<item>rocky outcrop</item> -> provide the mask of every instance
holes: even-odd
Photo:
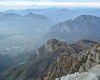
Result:
[[[85,62],[80,63],[83,65],[80,66],[79,64],[78,68],[80,68],[76,71],[78,72],[70,75],[70,72],[69,75],[65,76],[64,76],[61,78],[55,80],[100,80],[100,43],[99,43],[95,45],[96,46],[91,49],[84,51],[81,52],[78,56],[78,61],[85,60]],[[76,68],[75,66],[74,68]],[[74,56],[75,58],[75,55]]]
[[[73,54],[70,56],[64,56],[58,57],[56,62],[53,63],[46,74],[47,74],[44,79],[45,80],[53,80],[58,77],[58,78],[62,76],[62,75],[66,75],[71,74],[77,72],[83,72],[87,71],[91,68],[99,64],[100,64],[99,60],[100,62],[100,43],[99,43],[95,45],[96,46],[90,49],[81,51],[79,54]]]
[[[62,78],[58,78],[55,80],[100,80],[100,65],[98,65],[94,67],[89,70],[87,71],[89,72],[85,72],[81,73],[77,72],[73,74],[70,74],[66,76],[60,77]]]
[[[78,71],[81,64],[81,62],[76,59],[67,57],[66,56],[64,57],[65,56],[61,57],[58,59],[57,58],[57,62],[53,63],[49,69],[47,73],[47,76],[43,79],[46,80],[53,80],[58,77],[62,77],[61,76],[71,73],[70,74]]]
[[[83,55],[81,60],[77,58],[81,55],[81,52],[79,56],[79,52],[85,50],[89,49],[95,45],[96,43],[97,42],[84,40],[71,44],[61,41],[55,39],[51,39],[47,41],[48,42],[43,45],[43,46],[39,48],[36,55],[30,57],[30,59],[25,63],[10,70],[6,71],[3,75],[3,80],[38,80],[38,77],[41,80],[53,80],[58,77],[60,77],[64,75],[68,75],[66,74],[77,72],[82,64],[83,63],[85,63],[87,59],[86,60],[84,59],[88,57]],[[89,47],[85,47],[87,46],[88,45],[88,46]],[[92,45],[89,45],[88,44],[90,44]]]
[[[99,43],[94,46],[96,47],[92,47],[94,48],[89,51],[91,51],[87,58],[87,60],[85,64],[84,62],[82,66],[81,66],[79,71],[82,72],[86,71],[92,67],[94,67],[96,65],[100,64],[100,43]]]

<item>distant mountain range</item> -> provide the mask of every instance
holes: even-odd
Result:
[[[35,9],[17,11],[13,10],[8,11],[0,13],[0,46],[1,44],[0,49],[1,53],[7,53],[12,54],[21,53],[25,49],[26,52],[27,50],[26,48],[28,48],[28,50],[30,52],[29,50],[32,50],[34,47],[36,50],[37,45],[39,46],[40,42],[42,45],[43,41],[49,40],[47,39],[54,38],[62,40],[70,41],[74,41],[82,39],[96,40],[100,40],[100,36],[97,34],[100,34],[99,29],[100,31],[100,18],[93,15],[82,15],[80,17],[80,14],[87,12],[91,12],[91,14],[92,14],[92,11],[96,11],[94,13],[98,14],[99,16],[99,9],[89,9],[89,11],[86,9],[87,10],[82,11],[82,10],[77,11],[77,10],[62,9],[56,8],[51,8],[47,9]],[[78,14],[79,16],[75,18],[73,17],[77,16]],[[69,20],[66,19],[70,19],[68,17],[72,18]],[[33,47],[33,43],[35,43],[34,45]],[[22,12],[24,12],[23,13],[19,13]],[[30,46],[32,47],[30,48],[27,47],[31,47]],[[64,22],[59,22],[62,21]],[[13,49],[11,48],[14,47]],[[20,44],[21,42],[21,46]],[[25,12],[25,15],[24,13]],[[12,43],[14,44],[11,44]]]
[[[2,12],[5,13],[15,13],[23,15],[25,15],[29,13],[42,14],[44,14],[52,12],[56,10],[59,10],[59,8],[49,8],[45,9],[32,9],[20,10],[9,10]]]
[[[99,32],[100,28],[100,18],[95,16],[93,16],[95,15],[99,16],[99,14],[100,10],[98,9],[74,9],[72,10],[64,8],[50,8],[46,9],[34,9],[22,10],[16,11],[18,10],[10,10],[3,12],[0,13],[0,40],[2,40],[0,43],[2,45],[0,51],[4,53],[6,52],[9,53],[14,53],[12,52],[7,52],[6,49],[8,46],[7,47],[3,45],[8,45],[10,46],[9,49],[12,50],[10,44],[12,41],[13,43],[13,39],[19,40],[21,41],[15,41],[16,47],[15,46],[15,50],[17,46],[16,45],[20,46],[20,42],[19,44],[18,42],[26,41],[27,42],[31,42],[31,44],[33,44],[32,40],[36,41],[36,44],[46,40],[49,38],[54,38],[62,40],[71,41],[83,39],[91,39],[100,40]],[[82,14],[88,14],[88,15],[81,15]],[[23,41],[22,37],[23,38],[26,39]],[[42,37],[42,40],[39,40],[37,39],[41,39]],[[89,15],[90,14],[92,14],[94,14],[93,15]],[[27,39],[28,37],[29,39]],[[28,41],[26,40],[30,40]],[[12,46],[14,46],[13,44]],[[20,51],[19,49],[18,51]],[[76,17],[77,16],[79,17]]]
[[[97,43],[99,42],[94,40],[99,40],[100,42],[100,9],[82,9],[84,10],[78,9],[73,9],[73,10],[61,8],[49,8],[47,9],[37,9],[21,10],[17,11],[15,10],[11,10],[3,12],[0,13],[0,80],[54,80],[63,76],[69,74],[79,71],[83,72],[96,65],[100,64],[100,43]],[[50,39],[48,41],[48,38],[52,38]],[[40,45],[43,44],[42,46]]]
[[[98,17],[90,15],[82,15],[77,17],[74,19],[68,20],[57,24],[52,27],[48,32],[46,36],[46,37],[51,38],[55,38],[64,40],[71,41],[83,39],[94,39],[95,40],[100,39],[100,34],[99,36],[100,32],[100,17]]]
[[[31,13],[43,15],[57,22],[61,22],[66,20],[71,19],[83,14],[86,15],[91,15],[100,16],[99,12],[100,14],[100,9],[94,8],[87,8],[89,9],[83,8],[72,9],[60,8],[49,8],[45,9],[34,9],[20,10],[9,10],[2,13],[14,13],[24,15]]]
[[[67,21],[65,20],[73,19],[78,16],[83,15],[89,15],[100,16],[100,9],[75,9],[71,10],[73,9],[59,8],[48,8],[46,9],[35,9],[19,10],[11,10],[5,11],[0,13],[0,32],[5,32],[5,31],[10,33],[11,32],[16,33],[14,32],[19,33],[31,33],[37,36],[37,35],[41,36],[39,35],[44,35],[51,27],[53,25],[59,23]],[[39,34],[40,33],[42,34]]]
[[[19,33],[23,34],[27,34],[27,35],[32,34],[34,34],[32,35],[36,37],[36,36],[40,36],[45,34],[45,32],[47,32],[49,28],[53,23],[50,19],[42,15],[41,15],[30,13],[26,15],[22,15],[15,13],[5,13],[3,14],[4,13],[0,14],[0,32],[1,34],[5,33],[6,35],[6,33],[11,34]],[[39,34],[40,33],[42,34]]]

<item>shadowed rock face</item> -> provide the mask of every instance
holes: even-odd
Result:
[[[42,76],[42,80],[53,80],[57,77],[59,77],[65,74],[73,73],[79,70],[79,69],[83,62],[84,63],[85,63],[88,55],[89,53],[89,51],[84,51],[83,57],[82,55],[81,57],[82,53],[79,53],[79,52],[90,48],[94,46],[95,42],[92,42],[92,45],[91,42],[92,41],[86,40],[81,40],[77,42],[72,44],[64,43],[65,42],[60,41],[60,42],[56,40],[49,40],[46,45],[53,44],[52,47],[54,48],[52,48],[54,52],[49,53],[48,51],[49,54],[53,54],[52,59],[51,57],[51,61],[53,58],[53,63],[51,63],[51,65],[47,73],[44,73]],[[65,52],[59,50],[61,49],[63,49],[61,48],[65,49]],[[82,56],[82,59],[81,60],[77,58],[80,56],[80,59]],[[61,44],[60,46],[57,45]],[[86,52],[87,54],[84,53]],[[60,43],[62,42],[62,44]],[[44,51],[43,53],[45,53]],[[78,53],[80,54],[77,54]],[[76,67],[78,68],[75,68]]]
[[[62,76],[63,74],[63,76],[66,75],[71,74],[77,72],[83,72],[87,71],[91,68],[99,64],[100,64],[100,43],[99,43],[94,46],[96,47],[92,47],[94,48],[88,50],[84,50],[78,54],[73,54],[69,57],[63,56],[58,58],[56,62],[53,63],[49,69],[49,71],[45,74],[47,74],[44,78],[44,80],[55,80],[55,78],[58,78]],[[82,73],[82,77],[83,75],[86,76],[84,75],[88,74],[90,73],[86,73],[86,74]],[[80,80],[78,77],[77,80]],[[68,78],[64,79],[66,80]],[[75,78],[71,79],[74,80],[74,79]],[[62,78],[61,80],[63,80]],[[68,80],[70,80],[69,78]]]
[[[38,77],[41,80],[53,80],[58,77],[60,77],[69,73],[73,73],[79,70],[79,68],[82,64],[83,62],[85,63],[87,59],[87,56],[83,57],[85,56],[83,54],[82,59],[78,59],[78,57],[82,54],[78,52],[80,52],[84,50],[89,49],[95,45],[97,43],[93,41],[86,41],[84,40],[71,44],[61,41],[55,39],[51,39],[47,41],[43,46],[39,48],[36,55],[30,57],[30,59],[25,63],[19,66],[7,71],[3,74],[3,80],[7,79],[10,80],[38,80]],[[85,47],[89,44],[92,44],[87,47]],[[79,51],[78,49],[79,47]],[[75,68],[76,67],[78,68]]]
[[[92,67],[94,67],[96,65],[100,64],[100,43],[99,43],[95,45],[95,48],[94,46],[92,50],[91,48],[91,51],[87,58],[86,64],[85,62],[82,66],[81,66],[79,71],[84,72],[82,71],[86,71]]]
[[[55,38],[69,41],[76,41],[82,39],[90,39],[94,40],[99,39],[100,36],[97,34],[100,34],[99,30],[100,32],[100,18],[95,16],[89,15],[82,15],[72,20],[70,20],[63,22],[57,24],[53,26],[50,30],[47,35],[47,37],[51,38]]]

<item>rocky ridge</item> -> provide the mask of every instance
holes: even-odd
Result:
[[[98,17],[91,15],[81,15],[73,19],[62,22],[57,24],[50,28],[50,29],[47,35],[46,36],[46,37],[51,38],[55,38],[60,40],[63,39],[61,40],[66,40],[70,42],[72,41],[76,41],[82,39],[98,40],[99,40],[100,36],[97,34],[100,34],[99,32],[100,30],[100,17]]]
[[[99,80],[100,78],[100,73],[99,75],[100,71],[100,43],[99,43],[95,45],[96,46],[91,49],[86,51],[81,52],[80,54],[83,54],[80,56],[79,54],[78,60],[79,61],[85,59],[85,62],[82,63],[82,65],[80,65],[79,64],[78,69],[76,73],[74,71],[74,74],[70,74],[70,73],[66,76],[61,77],[61,78],[55,80]],[[75,65],[74,68],[74,69],[77,68]]]
[[[60,77],[62,78],[58,78],[55,80],[100,80],[100,65],[98,65],[90,69],[86,72],[81,73],[77,72],[73,74],[70,74],[66,76]]]
[[[4,72],[2,80],[53,80],[57,78],[57,77],[61,77],[70,73],[72,73],[77,72],[82,64],[86,62],[86,60],[84,59],[80,60],[78,60],[79,54],[79,52],[83,52],[81,51],[89,49],[92,47],[96,44],[96,42],[87,40],[83,40],[76,42],[72,44],[67,43],[63,41],[60,41],[55,39],[51,39],[47,41],[43,46],[39,48],[36,55],[30,57],[30,59],[25,63],[19,66],[15,67],[12,69],[8,70],[5,72]],[[84,57],[86,58],[88,56]],[[73,68],[76,67],[78,68]]]

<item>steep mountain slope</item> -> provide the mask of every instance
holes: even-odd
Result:
[[[55,9],[55,10],[48,13],[46,13],[46,16],[58,22],[62,22],[66,20],[72,19],[80,15],[84,15],[82,14],[87,15],[92,15],[99,16],[100,18],[100,14],[98,13],[100,13],[100,9],[90,8],[86,9],[88,8],[84,8],[72,9],[60,8],[62,9]]]
[[[100,64],[100,43],[99,43],[95,45],[96,46],[88,50],[84,50],[78,54],[72,54],[70,57],[66,56],[58,57],[57,61],[53,63],[46,74],[48,75],[45,75],[43,80],[55,80],[55,78],[58,78],[62,76],[63,74],[63,76],[66,75],[71,74],[77,72],[82,72],[87,71],[91,68],[95,66]],[[73,80],[75,79],[70,79]],[[76,79],[79,80],[81,79]],[[62,78],[61,80],[63,80]]]
[[[66,57],[71,55],[74,54],[78,54],[80,51],[88,49],[92,47],[96,44],[96,42],[85,40],[79,41],[79,44],[78,41],[75,45],[75,43],[73,44],[69,44],[65,42],[54,39],[50,39],[52,40],[48,40],[47,43],[45,43],[42,47],[41,46],[38,50],[36,55],[32,56],[31,56],[29,60],[23,64],[12,69],[8,70],[4,73],[2,74],[4,75],[0,75],[3,77],[3,80],[7,79],[10,80],[37,80],[39,79],[44,80],[45,75],[46,77],[48,76],[47,73],[44,72],[47,72],[49,69],[51,64],[52,64],[57,61],[61,61],[57,58],[60,58],[62,56],[66,56]],[[68,59],[68,61],[69,61],[73,60],[72,61],[77,63],[76,61],[71,59]],[[88,44],[92,44],[88,46],[89,47],[84,46]],[[55,69],[56,65],[53,69],[51,68],[52,70]],[[80,47],[80,48],[78,51],[77,49]],[[51,80],[53,80],[52,78]],[[76,45],[78,46],[75,46]],[[55,77],[56,79],[56,76]]]
[[[80,66],[79,71],[78,73],[70,74],[66,76],[60,77],[62,78],[57,79],[55,80],[59,80],[59,79],[62,80],[100,80],[100,44],[99,42],[96,46],[95,44],[95,48],[94,46],[90,51],[86,59],[87,59],[85,63],[84,63]],[[82,56],[82,54],[80,58],[81,60]],[[86,53],[83,55],[87,55]],[[89,72],[86,72],[87,71]],[[82,73],[79,73],[80,72]]]
[[[64,40],[71,41],[83,39],[96,39],[94,40],[100,39],[100,36],[97,34],[100,34],[100,18],[95,16],[89,15],[83,15],[79,16],[76,18],[72,20],[64,21],[66,22],[59,23],[53,26],[47,34],[46,37],[51,38],[55,38]]]

